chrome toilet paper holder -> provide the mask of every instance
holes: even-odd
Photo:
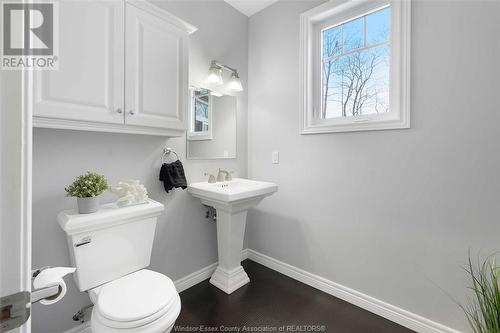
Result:
[[[51,298],[49,297],[57,296],[60,292],[60,287],[58,286],[50,286],[52,287],[47,287],[39,289],[33,290],[31,294],[30,300],[32,304],[36,303],[44,299]]]
[[[0,324],[0,331],[11,330],[20,327],[27,321],[30,316],[31,305],[45,299],[57,296],[61,291],[58,285],[51,286],[32,290],[31,293],[27,291],[22,291],[9,295],[0,297],[0,311],[1,315]],[[51,267],[44,267],[32,271],[32,281],[44,270]]]
[[[58,295],[60,292],[60,287],[56,285],[54,286],[53,286],[37,289],[31,291],[30,300],[32,304],[36,303],[43,299],[49,298]],[[39,268],[32,271],[32,281],[44,270],[52,267],[48,266],[47,266],[45,267]]]

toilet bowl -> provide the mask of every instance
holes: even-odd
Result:
[[[157,333],[170,332],[180,312],[181,305],[179,296],[171,279],[164,275],[150,270],[143,269],[120,278],[93,289],[89,291],[89,295],[94,305],[91,321],[91,328],[93,333],[112,333],[117,332],[140,333]]]
[[[66,234],[70,253],[71,263],[76,269],[74,276],[77,287],[82,292],[87,291],[94,305],[91,321],[91,333],[159,333],[170,332],[180,312],[181,305],[179,296],[171,279],[162,274],[145,269],[149,266],[158,216],[163,212],[164,208],[162,204],[149,199],[147,203],[132,206],[122,207],[112,204],[107,204],[100,207],[99,211],[91,214],[80,214],[75,210],[62,211],[58,216],[58,222]]]

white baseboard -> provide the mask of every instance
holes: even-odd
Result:
[[[456,330],[387,303],[314,274],[308,272],[258,252],[250,249],[244,249],[242,252],[242,260],[249,259],[269,268],[317,289],[348,302],[396,323],[420,333],[462,333]],[[178,292],[181,292],[211,277],[218,264],[214,263],[175,281],[174,283]],[[91,333],[89,322],[83,324],[65,332],[66,333]]]
[[[247,249],[249,259],[303,283],[369,311],[396,323],[420,333],[461,333],[461,332],[405,310],[372,297],[324,278],[288,264],[253,250]]]
[[[190,274],[173,282],[179,293],[205,280],[210,278],[214,272],[217,266],[217,263],[214,263]]]
[[[242,261],[249,258],[249,249],[247,248],[245,249],[243,249],[242,252],[242,258],[241,256],[242,260],[241,258]]]
[[[176,288],[179,293],[205,280],[210,278],[214,272],[217,266],[217,262],[203,268],[173,282]],[[242,249],[242,260],[248,259],[248,249]]]

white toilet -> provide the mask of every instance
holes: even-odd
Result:
[[[76,267],[75,280],[80,291],[87,291],[94,305],[91,321],[92,333],[110,333],[117,332],[137,333],[157,333],[170,332],[180,312],[181,305],[179,296],[171,279],[164,275],[144,268],[149,267],[157,218],[165,208],[161,203],[150,200],[145,204],[119,208],[114,204],[103,205],[98,212],[89,214],[78,214],[76,210],[64,211],[58,215],[59,224],[66,233],[70,252],[72,265]]]

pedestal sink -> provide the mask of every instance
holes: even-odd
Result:
[[[229,181],[213,183],[204,182],[192,183],[188,186],[188,191],[195,197],[199,198],[203,204],[216,208],[217,220],[218,266],[210,280],[211,283],[228,294],[236,290],[250,281],[246,273],[241,265],[241,257],[245,228],[247,214],[247,210],[255,206],[265,197],[273,194],[278,188],[276,184],[272,183],[238,178],[234,178],[233,180]]]

